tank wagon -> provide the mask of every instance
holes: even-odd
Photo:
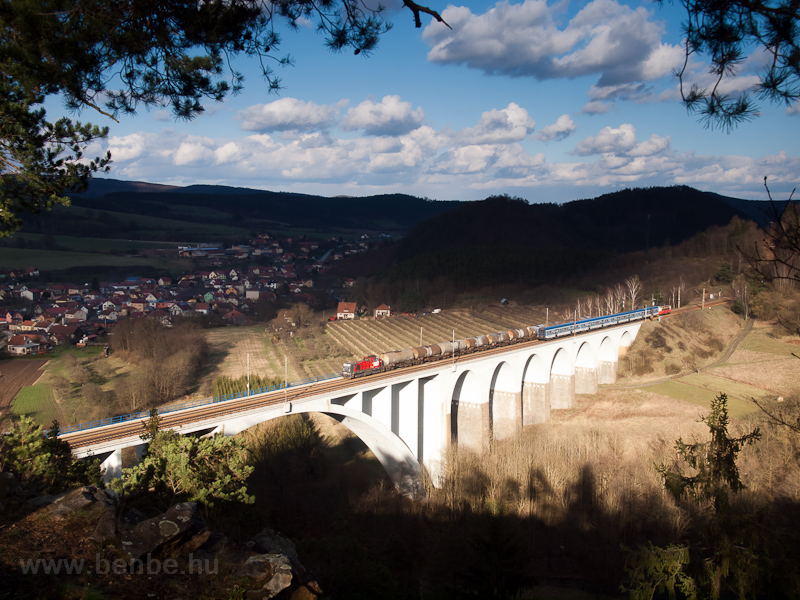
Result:
[[[531,340],[550,340],[644,319],[657,317],[662,314],[669,314],[670,306],[652,306],[630,311],[559,324],[531,326],[445,342],[399,350],[395,350],[374,356],[365,357],[362,361],[343,364],[342,376],[351,379],[358,376],[441,360],[455,356],[462,356],[488,349]]]

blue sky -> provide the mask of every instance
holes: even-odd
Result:
[[[207,113],[190,122],[173,121],[167,110],[143,110],[117,124],[86,111],[80,119],[111,126],[110,138],[89,152],[112,150],[112,178],[178,185],[215,184],[335,196],[404,193],[440,200],[474,200],[505,193],[535,202],[558,202],[591,197],[623,188],[681,184],[740,198],[765,199],[763,180],[767,175],[774,197],[786,197],[800,182],[800,108],[760,103],[761,116],[729,133],[706,129],[680,105],[675,69],[683,63],[680,23],[684,17],[679,6],[600,0],[574,3],[531,0],[520,2],[423,3],[440,12],[453,31],[423,15],[423,27],[415,30],[411,12],[391,0],[388,13],[394,26],[370,57],[329,53],[313,25],[283,34],[280,52],[292,54],[296,66],[277,69],[284,87],[279,94],[269,94],[253,63],[241,58],[235,65],[246,74],[245,92],[222,103],[206,104]],[[729,86],[742,90],[752,84],[764,57],[754,52]],[[707,63],[692,61],[690,81],[707,81]]]

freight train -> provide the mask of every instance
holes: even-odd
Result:
[[[446,342],[364,357],[362,360],[343,364],[342,376],[349,379],[403,367],[439,360],[443,358],[468,354],[491,348],[528,340],[550,340],[649,318],[655,318],[670,312],[671,306],[652,306],[630,311],[558,324],[532,326]]]

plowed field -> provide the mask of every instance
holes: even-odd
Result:
[[[0,360],[0,418],[6,415],[13,400],[23,386],[31,385],[36,382],[43,373],[42,368],[47,362],[46,358],[41,360]]]

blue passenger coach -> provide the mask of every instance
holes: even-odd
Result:
[[[659,316],[660,306],[651,306],[630,311],[609,315],[574,321],[569,323],[562,323],[549,326],[539,325],[537,339],[546,340],[581,333],[634,321]]]

